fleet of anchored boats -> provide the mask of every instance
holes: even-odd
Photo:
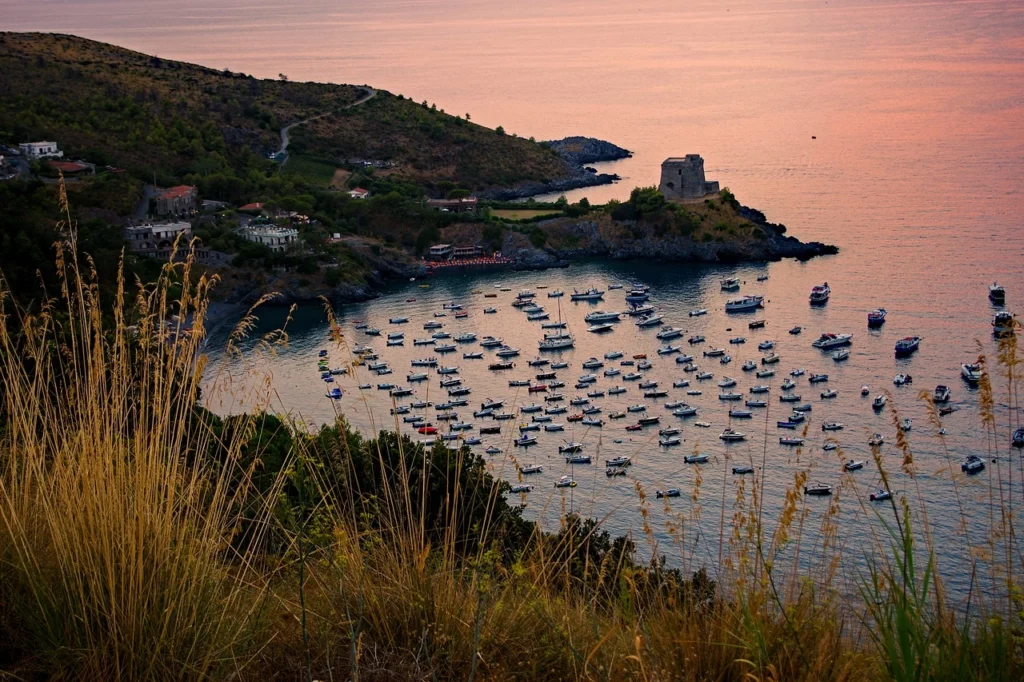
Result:
[[[463,361],[484,360],[487,352],[496,359],[486,366],[495,375],[514,369],[521,350],[507,345],[502,337],[461,330],[453,336],[439,319],[451,312],[458,322],[470,317],[464,305],[451,300],[421,326],[431,336],[413,339],[413,346],[431,346],[435,355],[411,360],[405,386],[383,381],[375,385],[392,399],[391,413],[402,425],[426,437],[424,445],[440,440],[452,447],[483,445],[482,438],[470,432],[509,438],[505,443],[527,451],[549,433],[564,434],[567,425],[553,420],[560,417],[583,430],[579,440],[561,440],[556,449],[570,471],[553,482],[556,488],[576,488],[571,468],[600,460],[600,433],[606,426],[638,434],[657,426],[638,446],[638,453],[604,460],[607,477],[623,476],[648,447],[667,451],[685,441],[680,427],[661,424],[661,417],[644,401],[607,414],[609,421],[625,420],[617,428],[604,420],[602,406],[591,401],[632,391],[649,400],[666,399],[662,406],[672,418],[683,420],[698,416],[700,407],[671,397],[668,390],[644,373],[654,366],[645,354],[611,350],[580,363],[585,373],[570,381],[581,394],[568,399],[561,391],[570,379],[560,379],[557,371],[570,369],[570,362],[543,354],[525,363],[534,377],[507,380],[509,388],[526,391],[512,399],[488,398],[471,410],[471,387],[464,385],[459,366],[441,364],[439,357],[463,348]],[[639,331],[652,330],[658,354],[699,382],[714,379],[714,372],[696,366],[694,357],[669,341],[683,337],[685,330],[669,325],[649,302],[650,289],[640,283],[625,286],[625,311],[592,310],[583,317],[589,333],[609,333],[625,318],[633,318]],[[718,399],[738,404],[728,409],[728,420],[748,420],[769,406],[771,386],[763,381],[776,375],[773,366],[780,362],[776,341],[767,339],[758,342],[759,362],[747,358],[740,369],[754,380],[744,393],[735,377],[720,377]],[[537,301],[535,292],[523,289],[510,304],[524,314],[527,323],[542,321],[538,352],[574,349],[576,340],[562,314],[560,290],[547,292],[557,305],[556,320]],[[829,374],[793,369],[781,384],[777,400],[793,412],[775,423],[778,429],[808,433],[806,425],[814,406],[802,398],[796,378],[811,386],[825,384],[818,396],[824,401],[837,398],[838,388],[828,386]],[[366,370],[380,378],[395,371],[372,347],[359,344],[350,349],[356,360],[349,366],[331,368],[327,349],[319,352],[317,367],[331,400],[341,400],[345,393],[335,384],[335,377]],[[849,360],[854,334],[828,331],[809,343],[837,363]],[[725,313],[751,312],[764,308],[764,296],[748,295],[725,301]],[[1014,334],[1018,323],[1010,312],[999,310],[992,319],[993,334],[1000,338]],[[894,343],[896,357],[911,357],[923,343],[920,336],[906,336]],[[952,389],[940,383],[931,394],[940,415],[949,414]],[[745,442],[747,434],[729,425],[718,436],[730,460],[730,444]],[[970,386],[982,382],[985,369],[978,363],[965,363],[960,367],[963,380]],[[603,302],[606,291],[593,287],[569,294],[570,302]],[[813,287],[808,300],[814,306],[827,305],[832,292],[827,282]],[[724,365],[733,360],[724,348],[702,348],[702,357]],[[985,469],[985,461],[973,454],[961,463],[962,472],[972,475]],[[523,462],[521,453],[516,458],[520,476],[543,474],[543,465]],[[779,446],[801,447],[809,445],[806,435],[780,435]],[[879,308],[866,314],[869,329],[885,325],[887,310]],[[687,389],[688,398],[703,395],[686,377],[671,381],[672,389]],[[709,464],[711,454],[697,450],[681,457],[685,464]],[[834,487],[826,482],[805,485],[805,495],[830,495]],[[428,396],[432,373],[438,380],[437,403],[417,397],[421,385]],[[387,347],[404,346],[407,334],[399,330],[386,333]],[[997,307],[1005,303],[1005,289],[995,283],[989,289],[989,298]],[[743,286],[738,277],[721,279],[722,292],[736,292]],[[888,405],[887,393],[877,393],[869,402],[876,413]],[[854,472],[865,469],[866,461],[851,459],[842,464],[841,471]],[[845,427],[840,421],[823,421],[822,433],[838,433]],[[824,453],[839,449],[839,441],[830,435],[819,445]],[[730,467],[734,475],[757,473],[752,463]],[[509,491],[524,495],[535,488],[519,479]],[[381,330],[361,323],[355,329],[368,336],[381,336]],[[892,383],[898,387],[913,383],[910,374],[898,373]],[[881,488],[870,495],[870,500],[890,500],[892,492]],[[1013,434],[1012,445],[1024,448],[1023,427]],[[886,440],[877,432],[866,443],[879,449]],[[679,489],[657,490],[657,497],[678,497]],[[746,336],[733,336],[728,344],[746,347]],[[689,346],[706,343],[703,334],[688,337]],[[492,455],[509,451],[492,443],[484,452]],[[390,317],[391,326],[409,324],[409,317]],[[905,433],[912,429],[912,421],[904,418],[897,428]],[[748,322],[751,331],[765,327],[764,318]],[[518,399],[523,395],[543,396],[543,404]],[[596,387],[601,379],[615,383],[606,389]],[[696,309],[688,317],[704,316],[708,309]],[[871,396],[869,385],[860,389],[862,399]],[[585,451],[589,446],[596,439],[595,456]],[[460,416],[459,407],[471,411],[473,417]],[[693,421],[694,427],[710,427],[706,421]],[[360,383],[359,390],[372,389],[373,383]],[[789,333],[799,335],[803,328],[797,325]],[[623,285],[611,285],[608,290],[624,289]],[[503,432],[502,422],[514,422]],[[486,314],[497,311],[492,307],[482,310]],[[483,350],[469,350],[472,343]]]

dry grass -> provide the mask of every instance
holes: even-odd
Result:
[[[511,557],[500,554],[490,514],[475,531],[481,541],[466,549],[456,534],[469,505],[458,484],[442,503],[440,529],[426,527],[426,480],[460,471],[466,451],[447,469],[432,451],[425,470],[401,470],[372,492],[375,514],[369,519],[344,480],[359,455],[386,460],[377,442],[344,437],[329,451],[316,451],[311,438],[296,436],[281,472],[258,494],[249,470],[262,462],[243,447],[259,424],[255,418],[242,421],[241,438],[219,437],[194,407],[205,363],[202,322],[171,340],[163,322],[188,311],[201,318],[211,280],[192,281],[188,263],[168,267],[128,305],[122,287],[112,326],[105,325],[90,276],[76,267],[74,230],[68,225],[60,266],[66,286],[39,316],[23,317],[1,289],[0,379],[4,385],[0,465],[0,664],[21,677],[69,679],[193,679],[508,680],[1009,680],[1021,677],[1020,560],[1011,505],[993,477],[994,516],[986,536],[972,535],[978,548],[965,570],[992,574],[986,590],[974,592],[968,613],[951,608],[936,574],[927,510],[911,490],[879,513],[886,529],[854,593],[842,590],[835,575],[843,557],[837,519],[841,505],[854,504],[875,515],[848,476],[816,529],[810,525],[799,473],[784,497],[781,516],[769,531],[763,521],[764,492],[757,477],[736,485],[733,516],[715,520],[723,537],[716,583],[650,579],[654,574],[611,551],[599,559],[580,551],[600,528],[568,517],[559,536],[537,534]],[[726,486],[697,478],[688,514],[669,512],[680,558],[691,565],[683,545],[705,495],[727,495]],[[991,376],[1008,385],[1013,406],[1021,370],[1014,339],[1004,341]],[[994,387],[982,386],[982,423],[991,430],[994,458],[1011,424],[998,424],[992,406]],[[645,522],[639,541],[653,543],[648,493],[638,483],[635,500]],[[268,406],[273,395],[268,381],[229,390],[254,390]],[[903,469],[914,476],[913,453],[902,439]],[[287,339],[284,333],[262,340],[260,353]],[[485,490],[488,508],[498,507],[501,490]],[[1021,476],[1020,467],[999,465],[998,476]],[[233,344],[252,327],[248,317],[232,337]],[[399,464],[416,461],[404,451]]]

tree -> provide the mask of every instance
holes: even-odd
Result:
[[[279,73],[278,76],[280,80],[286,82],[288,81],[288,77],[287,75],[283,73]]]
[[[465,119],[466,121],[470,121],[471,119],[471,117],[469,113],[466,113],[465,115]]]
[[[503,136],[505,135],[505,130],[502,125],[501,127],[499,124],[495,130],[495,131],[498,135]]]

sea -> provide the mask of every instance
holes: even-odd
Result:
[[[594,261],[544,273],[478,272],[396,284],[378,300],[335,310],[348,344],[371,344],[394,369],[393,375],[338,378],[345,398],[331,401],[315,367],[319,349],[328,349],[332,365],[347,360],[327,339],[327,314],[317,305],[301,306],[289,318],[287,348],[254,347],[244,366],[271,377],[266,386],[278,406],[314,425],[331,421],[337,411],[366,432],[392,425],[390,400],[377,382],[405,383],[411,359],[434,353],[411,344],[446,301],[465,305],[469,318],[439,317],[446,331],[496,335],[521,350],[514,371],[491,373],[485,360],[462,360],[463,347],[441,361],[458,367],[473,407],[488,398],[505,399],[510,409],[543,399],[506,386],[509,379],[528,379],[542,329],[510,305],[518,290],[531,289],[553,319],[562,314],[577,342],[559,375],[570,398],[583,361],[613,350],[648,355],[654,367],[644,374],[670,390],[670,398],[645,401],[632,381],[623,395],[595,399],[607,423],[601,429],[566,425],[566,433],[543,433],[526,453],[509,445],[516,419],[483,443],[504,448],[488,460],[496,475],[516,479],[514,460],[543,464],[524,513],[552,528],[569,508],[599,518],[612,533],[629,533],[676,564],[716,569],[739,483],[730,468],[740,462],[757,466],[769,530],[797,473],[836,487],[836,497],[807,500],[803,556],[827,555],[826,546],[841,546],[851,585],[867,558],[886,547],[884,511],[860,501],[880,483],[875,467],[844,474],[838,454],[823,452],[822,421],[841,420],[842,459],[871,459],[867,440],[877,432],[894,490],[926,505],[942,575],[955,596],[965,598],[972,585],[970,556],[981,556],[1002,505],[1023,501],[1021,456],[1009,447],[1009,432],[1023,420],[1018,404],[996,380],[995,436],[981,428],[977,392],[959,379],[960,363],[995,354],[987,286],[996,280],[1007,287],[1007,308],[1024,315],[1024,4],[1007,0],[775,0],[695,1],[527,0],[511,4],[477,0],[351,2],[346,0],[0,0],[0,30],[68,32],[158,55],[271,78],[369,84],[538,141],[585,134],[626,147],[633,157],[598,166],[623,178],[616,184],[569,192],[570,201],[625,199],[633,187],[657,184],[661,160],[694,152],[703,155],[707,175],[801,239],[837,244],[837,256],[733,266]],[[655,335],[623,319],[610,334],[588,334],[583,316],[594,308],[622,311],[624,293],[610,284],[644,283],[666,323],[686,329],[681,349],[715,377],[699,384],[669,357],[658,357]],[[732,424],[716,383],[729,375],[744,394],[758,381],[739,366],[771,339],[780,358],[766,408]],[[781,447],[775,422],[790,413],[778,400],[780,383],[796,368],[805,368],[796,390],[812,408],[804,447]],[[911,418],[916,480],[902,473],[891,413],[874,413],[860,386],[888,393],[901,418]],[[679,425],[685,442],[676,448],[659,448],[653,427],[634,434],[607,414],[642,401],[663,426]],[[742,294],[764,295],[764,329],[748,330],[749,315],[726,315],[720,279],[740,277]],[[607,478],[602,464],[567,466],[556,450],[564,439],[580,440],[594,457],[633,456],[628,476]],[[957,411],[932,424],[920,396],[940,384],[950,385]],[[823,332],[853,333],[850,359],[838,363],[809,344]],[[597,305],[547,298],[547,292],[594,286],[609,292]],[[355,329],[360,322],[407,334],[406,347],[392,347]],[[919,351],[906,360],[894,358],[893,343],[907,334],[923,337]],[[252,397],[207,394],[212,408],[225,412],[244,408]],[[970,453],[985,457],[988,467],[979,476],[962,476],[958,463]],[[698,407],[700,416],[681,421],[662,405],[681,398]],[[827,306],[809,307],[809,288],[827,281],[833,292]],[[259,333],[284,324],[286,311],[272,308],[262,312]],[[670,506],[640,499],[673,486],[683,492]],[[869,331],[865,314],[878,306],[889,310],[885,327]],[[746,442],[726,446],[717,437],[729,425],[748,434]],[[444,399],[436,375],[415,396]],[[711,346],[727,348],[732,364],[701,356]],[[711,455],[707,465],[686,465],[682,458],[696,450]],[[820,523],[839,497],[836,531]],[[684,377],[703,392],[697,397],[671,385]],[[210,342],[213,364],[222,359],[223,334]],[[554,481],[567,473],[578,487],[555,491]],[[808,385],[807,374],[829,373],[828,384]],[[914,383],[896,387],[895,374],[911,374]],[[685,343],[693,333],[707,336],[703,346]],[[599,390],[624,382],[600,376]],[[825,388],[837,389],[836,399],[819,398]],[[394,316],[410,317],[406,325],[389,325]]]

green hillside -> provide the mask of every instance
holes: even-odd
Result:
[[[328,115],[293,131],[293,152],[330,166],[354,157],[387,162],[390,172],[429,188],[440,181],[475,189],[560,177],[570,171],[565,162],[541,145],[486,128],[382,91],[364,105],[345,108],[374,90],[367,87],[263,79],[160,58],[73,36],[50,34],[0,33],[0,141],[15,143],[29,139],[56,139],[69,156],[124,167],[135,175],[167,184],[191,174],[243,173],[274,168],[264,157],[279,147],[281,126],[322,114]]]

